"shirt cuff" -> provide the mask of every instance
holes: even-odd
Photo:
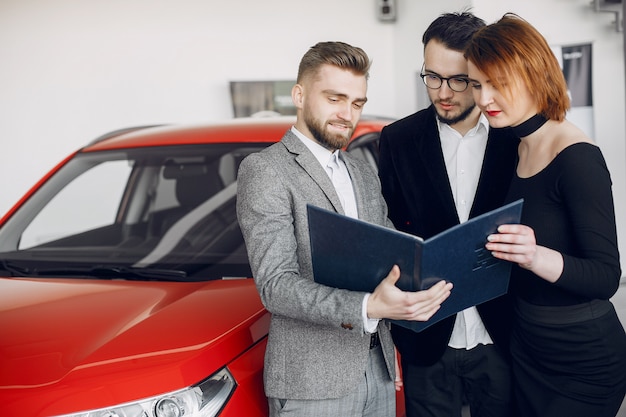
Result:
[[[369,297],[372,294],[368,293],[363,297],[362,310],[362,315],[364,330],[365,332],[370,334],[376,332],[378,324],[380,319],[372,319],[368,318],[367,313],[367,304]]]

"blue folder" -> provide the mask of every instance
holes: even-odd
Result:
[[[520,223],[523,200],[518,200],[455,226],[425,240],[413,235],[346,216],[311,205],[307,205],[314,279],[320,284],[355,291],[372,292],[396,263],[400,268],[401,276],[396,285],[404,291],[416,291],[428,288],[441,279],[454,283],[454,287],[449,298],[443,303],[439,311],[427,322],[399,321],[393,322],[416,331],[420,331],[441,320],[467,308],[493,299],[507,293],[512,263],[494,258],[484,246],[488,235],[496,232],[498,225]]]

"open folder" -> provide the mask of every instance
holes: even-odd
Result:
[[[494,258],[485,247],[488,235],[496,232],[498,225],[520,223],[523,201],[521,199],[455,226],[425,240],[413,235],[346,216],[311,205],[307,206],[314,278],[319,284],[356,291],[371,292],[387,275],[395,263],[400,267],[401,275],[396,285],[404,291],[416,291],[428,288],[438,281],[444,279],[454,284],[451,295],[428,322],[404,321],[392,321],[415,331],[420,331],[437,322],[458,312],[507,293],[512,263]]]

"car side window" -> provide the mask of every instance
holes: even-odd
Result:
[[[378,171],[379,153],[378,147],[380,134],[377,132],[371,132],[373,133],[368,133],[352,140],[352,141],[345,150],[352,155],[369,163],[375,171]]]

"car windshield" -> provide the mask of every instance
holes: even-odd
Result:
[[[0,272],[6,276],[51,277],[91,277],[101,279],[150,279],[192,281],[251,276],[244,244],[236,217],[235,204],[237,167],[245,156],[262,148],[265,144],[238,144],[223,144],[153,147],[113,151],[80,153],[47,181],[0,229]]]

